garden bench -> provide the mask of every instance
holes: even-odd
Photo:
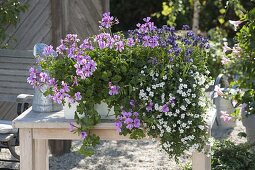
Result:
[[[59,140],[81,140],[81,136],[68,131],[69,124],[75,120],[69,119],[65,119],[63,110],[58,112],[45,113],[41,113],[35,112],[30,108],[23,113],[13,121],[13,126],[20,129],[20,156],[21,154],[20,163],[20,170],[49,170],[48,145],[48,140],[52,139]],[[102,120],[102,122],[94,127],[91,132],[99,136],[103,140],[130,140],[129,138],[124,136],[120,136],[116,131],[114,125],[113,120]],[[193,165],[193,170],[211,170],[211,165],[210,158],[203,154],[202,153],[194,152],[192,157]],[[216,111],[213,107],[212,109],[208,110],[208,119],[209,131],[210,131],[216,116]],[[210,146],[204,146],[208,149],[210,149]]]
[[[28,72],[28,68],[36,62],[33,56],[32,51],[26,50],[14,50],[0,49],[0,101],[2,104],[0,108],[0,114],[1,118],[5,117],[4,118],[8,120],[0,120],[0,148],[8,148],[13,156],[17,159],[15,160],[2,160],[5,161],[18,161],[20,156],[16,154],[15,150],[15,146],[19,145],[18,134],[18,129],[12,128],[12,120],[9,120],[13,117],[16,117],[27,109],[32,101],[32,95],[26,95],[21,93],[33,94],[33,88],[26,83],[26,80]],[[17,105],[17,113],[8,113],[10,108]],[[10,116],[7,114],[16,114]]]

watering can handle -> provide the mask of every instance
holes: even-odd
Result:
[[[219,74],[216,79],[214,85],[214,86],[222,84],[221,83],[221,79],[223,83],[223,85],[226,87],[224,88],[229,87],[229,83],[227,77],[223,74]]]

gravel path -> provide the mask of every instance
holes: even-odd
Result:
[[[50,157],[50,170],[82,170],[86,169],[97,170],[113,170],[117,169],[130,170],[177,170],[182,169],[175,162],[173,159],[169,159],[165,153],[158,151],[158,143],[150,141],[101,141],[100,145],[97,146],[95,155],[84,159],[84,157],[76,153],[77,147],[81,144],[80,141],[74,141],[73,144],[72,152],[59,157]],[[212,135],[216,138],[220,139],[224,138],[228,138],[233,141],[237,143],[245,142],[247,140],[236,135],[240,132],[244,132],[244,128],[239,120],[236,127],[232,130],[227,130],[223,128],[213,128]],[[4,168],[19,169],[19,164],[17,163],[0,162],[0,168]],[[7,149],[2,149],[0,156],[0,158],[10,158],[10,155]],[[180,160],[183,162],[190,161],[190,155],[188,155]]]

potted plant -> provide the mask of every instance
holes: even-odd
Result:
[[[47,84],[49,88],[44,95],[50,95],[53,100],[58,103],[63,103],[67,101],[70,105],[76,102],[78,103],[74,118],[77,124],[71,124],[71,130],[80,134],[84,140],[83,145],[80,150],[83,154],[90,155],[94,152],[91,147],[96,145],[100,138],[90,133],[90,129],[95,125],[100,122],[100,115],[94,106],[103,102],[107,104],[109,108],[114,108],[116,130],[122,135],[130,135],[130,138],[139,139],[148,136],[155,138],[159,138],[163,150],[167,152],[169,156],[177,158],[186,151],[196,149],[201,151],[207,141],[206,116],[207,100],[205,94],[205,90],[208,86],[207,56],[206,51],[209,47],[208,40],[191,32],[186,24],[183,29],[188,30],[186,34],[182,36],[176,33],[174,27],[163,26],[162,28],[158,28],[151,22],[149,17],[145,18],[142,23],[138,23],[136,30],[130,30],[127,38],[120,32],[113,34],[110,28],[119,21],[110,15],[110,13],[105,13],[100,23],[100,34],[87,38],[81,41],[75,34],[69,34],[62,40],[60,45],[56,49],[58,56],[57,58],[52,56],[53,47],[49,46],[44,49],[45,58],[40,60],[39,64],[42,69],[38,79],[30,78],[40,84]]]
[[[248,16],[241,21],[230,21],[234,26],[236,30],[239,24],[243,24],[241,29],[237,32],[236,37],[237,42],[232,49],[225,42],[224,49],[227,54],[224,58],[226,62],[225,64],[229,66],[233,70],[235,70],[236,75],[234,79],[231,84],[236,90],[231,93],[229,93],[233,98],[236,102],[236,110],[230,116],[237,118],[241,111],[242,120],[243,124],[246,128],[247,135],[248,141],[255,143],[255,80],[255,45],[255,7],[245,16]],[[227,119],[232,119],[227,115],[222,115]]]

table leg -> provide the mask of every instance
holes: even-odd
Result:
[[[49,165],[48,148],[48,140],[42,139],[34,139],[34,150],[35,162],[34,166],[35,168],[33,169],[38,170],[49,170]]]
[[[20,144],[20,170],[33,170],[33,148],[32,135],[32,131],[31,129],[27,129],[23,128],[25,129],[20,129],[19,132],[20,138],[19,136]]]

